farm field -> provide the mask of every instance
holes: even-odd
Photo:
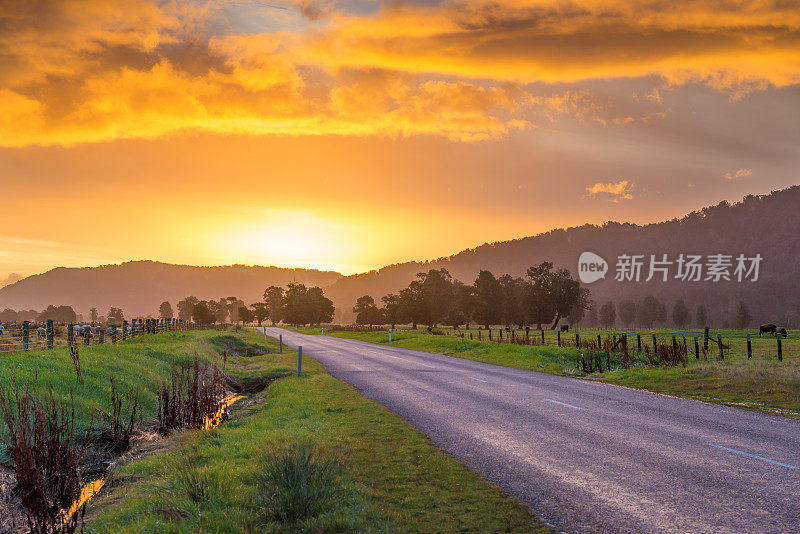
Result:
[[[783,362],[777,361],[777,340],[773,337],[759,337],[751,331],[753,360],[747,360],[746,339],[748,331],[730,330],[712,330],[710,337],[722,336],[723,343],[730,348],[724,350],[724,359],[719,361],[717,345],[712,342],[706,355],[702,353],[702,335],[699,340],[701,351],[699,359],[694,356],[693,335],[687,336],[689,352],[685,366],[657,367],[648,365],[641,359],[629,369],[614,361],[610,372],[583,373],[577,368],[575,347],[558,347],[556,331],[545,330],[546,345],[522,345],[487,342],[483,331],[484,341],[468,340],[469,332],[464,330],[457,332],[447,328],[438,329],[445,335],[430,335],[422,328],[415,331],[405,327],[393,332],[391,346],[449,355],[499,365],[543,372],[576,376],[650,391],[750,409],[792,417],[800,417],[800,332],[792,330],[782,344]],[[328,326],[324,334],[389,345],[388,331],[363,332],[334,331]],[[619,336],[623,331],[599,329],[576,329],[582,338]],[[299,328],[299,332],[320,334],[321,328]],[[628,338],[632,353],[636,351],[635,335]],[[574,340],[575,330],[563,335],[565,341]],[[627,330],[627,334],[655,332],[646,330]],[[473,338],[477,338],[477,330],[472,329]],[[660,337],[659,343],[671,339]],[[495,340],[499,331],[494,328]],[[459,333],[467,333],[463,340]],[[531,330],[531,336],[540,332]]]
[[[82,386],[76,386],[73,363],[66,348],[13,354],[3,358],[19,381],[38,375],[39,390],[52,386],[54,394],[66,399],[73,390],[79,425],[97,424],[90,414],[109,409],[108,375],[113,374],[119,390],[140,389],[145,430],[153,430],[157,404],[155,392],[159,381],[169,376],[171,361],[195,357],[216,365],[243,384],[262,385],[282,376],[261,392],[255,390],[231,409],[231,420],[212,430],[177,432],[157,441],[134,447],[135,460],[123,466],[110,477],[103,492],[88,505],[86,532],[111,532],[372,531],[436,531],[467,530],[525,532],[544,530],[522,505],[472,473],[454,459],[438,450],[428,439],[382,407],[359,396],[352,388],[328,375],[319,363],[304,357],[304,376],[287,376],[297,365],[297,352],[287,349],[279,355],[276,341],[248,331],[187,331],[143,336],[114,345],[81,347]],[[307,516],[296,518],[279,492],[281,479],[264,478],[270,460],[283,459],[300,451],[331,467],[318,484],[319,505]],[[0,374],[4,385],[10,381],[10,372]],[[0,441],[8,440],[5,427]]]

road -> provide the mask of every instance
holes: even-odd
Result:
[[[277,328],[266,328],[267,334],[276,338],[282,333],[284,342],[325,365],[331,375],[354,386],[362,394],[393,411],[471,469],[528,504],[535,514],[557,529],[568,532],[800,532],[800,421],[593,382],[497,366],[468,360],[326,336],[304,335]]]

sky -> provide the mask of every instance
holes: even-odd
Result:
[[[800,184],[800,2],[788,0],[635,1],[604,0],[412,1],[324,0],[253,1],[125,0],[0,0],[0,283],[60,266],[90,266],[140,259],[200,265],[255,264],[330,269],[349,274],[404,261],[431,259],[489,242],[528,236],[554,228],[615,220],[644,223],[678,217],[700,207]]]

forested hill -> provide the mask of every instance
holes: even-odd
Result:
[[[603,257],[610,264],[606,279],[587,285],[598,306],[608,300],[639,299],[651,294],[662,300],[669,308],[676,299],[683,298],[692,310],[700,303],[709,308],[712,323],[719,326],[732,319],[737,303],[742,300],[751,308],[754,322],[764,321],[791,322],[793,327],[800,327],[800,223],[800,185],[767,195],[748,196],[736,204],[725,202],[689,214],[682,218],[643,226],[625,223],[609,222],[601,226],[588,225],[552,231],[532,237],[484,245],[433,261],[404,263],[385,267],[380,270],[341,278],[325,291],[346,314],[360,295],[369,294],[376,299],[407,286],[418,271],[444,267],[457,279],[471,284],[480,269],[488,269],[498,276],[507,273],[521,277],[529,266],[548,260],[577,274],[579,255],[586,250]],[[707,256],[717,254],[736,256],[743,254],[748,257],[763,256],[757,282],[719,281],[689,282],[675,279],[678,265],[672,264],[667,283],[657,276],[649,282],[642,281],[648,277],[650,255],[668,255],[668,260],[675,261],[681,253]],[[620,254],[641,254],[645,256],[641,282],[618,282],[614,280],[617,260]]]
[[[111,306],[120,307],[128,317],[135,315],[157,315],[159,304],[165,300],[170,301],[174,307],[176,302],[190,295],[203,299],[216,299],[229,296],[239,297],[248,304],[261,300],[265,288],[271,285],[284,286],[293,280],[308,285],[328,286],[341,277],[340,272],[239,265],[208,267],[169,264],[150,261],[134,261],[115,265],[87,268],[56,268],[42,274],[31,276],[0,289],[0,308],[43,310],[49,305],[70,305],[79,313],[87,314],[90,308],[96,307],[100,314],[105,314]]]

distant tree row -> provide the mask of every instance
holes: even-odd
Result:
[[[692,314],[684,300],[680,299],[675,302],[668,317],[667,309],[664,303],[652,296],[648,296],[637,302],[630,300],[622,300],[617,307],[613,301],[607,301],[598,310],[593,307],[589,309],[588,324],[593,325],[598,325],[609,328],[617,324],[627,327],[634,325],[644,328],[652,328],[657,325],[665,325],[670,324],[680,329],[684,329],[692,324],[697,327],[703,327],[709,325],[709,315],[707,307],[703,305],[697,305],[694,315],[694,321],[692,321]],[[748,327],[753,323],[753,318],[749,308],[745,302],[740,301],[737,306],[733,322],[734,328],[743,329]],[[729,321],[726,327],[730,327]]]
[[[526,278],[515,278],[507,274],[498,278],[488,270],[481,270],[472,286],[455,280],[446,269],[434,269],[419,273],[406,289],[382,297],[383,306],[379,309],[371,295],[365,295],[357,299],[353,311],[356,315],[356,323],[362,325],[389,324],[411,324],[414,329],[420,324],[434,327],[442,323],[456,327],[474,322],[485,327],[500,324],[515,326],[535,325],[540,328],[544,325],[556,328],[561,319],[579,320],[590,304],[589,291],[581,286],[566,269],[554,269],[552,263],[545,262],[527,269]]]
[[[0,312],[0,322],[5,323],[20,323],[24,321],[29,321],[44,322],[51,319],[57,323],[74,323],[78,322],[78,316],[72,307],[67,305],[49,305],[46,309],[40,312],[33,310],[24,310],[16,311],[12,309],[6,309]],[[90,310],[91,323],[121,323],[124,319],[123,311],[119,308],[111,307],[106,317],[99,316],[96,307]]]
[[[249,323],[256,322],[260,325],[269,319],[273,324],[280,322],[293,325],[320,324],[332,321],[334,312],[333,302],[324,296],[323,290],[318,287],[307,287],[301,283],[290,283],[286,288],[271,286],[266,289],[263,296],[263,301],[246,306],[242,300],[236,297],[230,297],[204,301],[192,296],[177,302],[178,318],[205,324],[225,323],[229,321],[233,323]],[[172,318],[172,308],[169,302],[163,302],[158,310],[162,318]]]

